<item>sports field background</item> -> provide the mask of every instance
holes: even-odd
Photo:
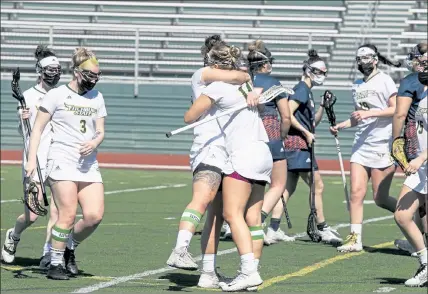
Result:
[[[77,249],[76,254],[81,275],[68,281],[49,281],[38,267],[44,241],[47,218],[41,218],[27,231],[22,235],[17,254],[15,265],[1,265],[1,293],[24,293],[73,292],[88,293],[94,291],[101,293],[117,292],[154,293],[170,291],[196,292],[207,291],[197,289],[198,272],[189,272],[168,268],[165,263],[175,243],[179,218],[191,195],[191,172],[178,172],[102,169],[106,193],[105,217],[98,230]],[[265,282],[258,292],[275,293],[295,292],[326,293],[361,292],[370,293],[375,291],[396,293],[409,292],[426,293],[426,288],[410,289],[403,286],[404,281],[413,275],[418,266],[417,259],[405,255],[393,246],[394,239],[402,237],[390,214],[369,203],[364,206],[367,223],[363,230],[364,253],[338,254],[333,246],[312,243],[305,235],[293,243],[284,243],[265,247],[261,263],[261,274]],[[7,229],[13,226],[15,219],[22,210],[22,205],[18,200],[21,196],[21,167],[1,165],[1,243]],[[340,177],[324,177],[325,187],[325,214],[330,225],[339,225],[339,232],[346,238],[349,228],[341,181]],[[295,235],[305,231],[308,212],[308,187],[300,183],[288,206],[293,226],[290,234]],[[220,243],[219,271],[229,276],[234,276],[240,262],[232,241],[224,241]],[[196,235],[192,241],[190,250],[196,257],[200,256],[200,235]],[[397,178],[392,185],[391,194],[397,197],[403,180]],[[286,224],[284,220],[281,227],[286,230]],[[372,200],[371,195],[365,200]]]

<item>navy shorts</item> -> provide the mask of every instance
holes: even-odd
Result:
[[[291,151],[287,150],[285,151],[287,162],[287,168],[289,172],[310,172],[311,170],[311,155],[309,151],[310,150],[293,150]],[[314,166],[314,170],[318,172],[318,167],[316,159],[315,158]]]
[[[283,142],[280,140],[273,140],[267,143],[267,144],[269,148],[274,162],[276,161],[285,160],[286,158],[286,154],[284,149]]]

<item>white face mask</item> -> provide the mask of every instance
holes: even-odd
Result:
[[[314,85],[319,86],[323,84],[325,80],[326,77],[323,75],[315,75],[313,73],[311,78]]]

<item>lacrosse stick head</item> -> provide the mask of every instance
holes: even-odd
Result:
[[[36,183],[32,180],[28,178],[27,177],[24,181],[24,197],[23,202],[28,209],[35,214],[40,216],[44,216],[47,215],[47,209],[43,207],[40,203],[38,198],[39,196],[39,189]]]
[[[392,150],[391,155],[396,162],[398,163],[401,168],[401,169],[405,170],[408,166],[408,159],[406,155],[405,148],[406,142],[404,138],[405,137],[398,137],[393,141],[392,146]]]
[[[335,104],[337,99],[335,95],[329,90],[326,90],[324,94],[323,93],[324,103],[325,108],[332,109],[334,104]]]
[[[286,93],[289,95],[293,95],[294,93],[295,92],[291,89],[286,87],[284,87],[281,85],[274,85],[261,94],[259,101],[263,104],[268,102],[272,100],[282,93]]]
[[[20,72],[19,67],[14,71],[13,72],[13,78],[11,83],[12,93],[13,93],[12,96],[16,99],[17,99],[23,108],[26,108],[25,100],[19,85],[20,77]]]
[[[319,242],[323,239],[322,238],[319,231],[317,227],[316,220],[316,212],[313,210],[311,210],[311,212],[308,218],[307,231],[307,233],[310,238],[313,242]]]

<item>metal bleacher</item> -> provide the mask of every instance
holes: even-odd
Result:
[[[1,38],[1,70],[2,74],[1,107],[2,149],[16,149],[22,143],[16,133],[15,102],[11,101],[9,87],[10,73],[16,66],[20,67],[27,87],[35,80],[33,51],[38,43],[49,44],[57,52],[64,69],[63,82],[70,78],[69,64],[71,54],[76,46],[87,46],[95,51],[100,61],[104,76],[98,87],[104,94],[109,114],[106,127],[109,134],[102,147],[104,151],[125,152],[186,154],[190,146],[191,132],[166,140],[164,132],[182,126],[182,116],[189,103],[190,92],[189,79],[193,72],[201,66],[200,48],[205,37],[214,34],[220,34],[228,42],[246,49],[248,44],[255,39],[263,39],[275,57],[274,74],[286,85],[292,86],[300,79],[301,65],[309,48],[315,48],[329,65],[329,75],[324,87],[313,90],[317,98],[325,88],[335,89],[339,100],[337,107],[338,121],[348,117],[351,107],[349,87],[352,82],[351,75],[356,47],[365,41],[371,40],[384,55],[400,58],[408,48],[403,44],[413,44],[426,38],[426,13],[421,11],[427,5],[421,1],[259,1],[230,1],[213,4],[202,1],[184,1],[166,2],[150,1],[2,1],[1,12],[2,29]],[[325,122],[318,127],[319,157],[335,158],[336,152]],[[345,156],[349,154],[354,132],[348,131],[341,136]],[[404,73],[391,71],[397,81]],[[375,10],[376,18],[370,19]]]

